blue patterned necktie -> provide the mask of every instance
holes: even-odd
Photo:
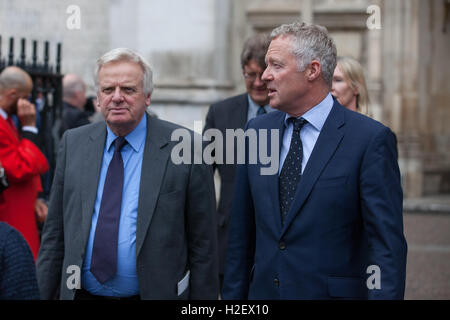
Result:
[[[301,176],[303,153],[303,148],[300,136],[300,129],[308,122],[302,118],[298,119],[294,118],[289,118],[288,121],[292,122],[294,127],[289,150],[283,165],[279,179],[279,195],[281,214],[281,219],[283,224],[288,213],[295,195]]]
[[[98,219],[95,234],[92,254],[91,271],[98,281],[102,284],[108,280],[116,274],[117,266],[118,234],[121,206],[124,175],[124,167],[122,157],[120,151],[127,142],[124,137],[118,137],[114,142],[115,146],[115,150],[107,171]]]

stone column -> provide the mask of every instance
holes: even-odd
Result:
[[[420,59],[419,54],[419,0],[399,0],[397,1],[383,1],[383,14],[382,18],[383,24],[383,69],[384,101],[383,117],[385,121],[397,135],[399,151],[399,162],[402,175],[402,180],[405,197],[420,197],[423,193],[423,162],[422,143],[418,113],[419,115],[418,84]]]

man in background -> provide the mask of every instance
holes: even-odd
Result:
[[[91,123],[89,120],[89,114],[84,109],[86,102],[86,87],[84,82],[78,75],[72,74],[66,74],[63,79],[63,108],[61,124],[61,135],[67,130]]]
[[[226,129],[243,129],[247,121],[257,116],[274,110],[269,105],[267,86],[261,79],[262,74],[266,68],[265,57],[270,40],[267,34],[256,34],[247,39],[241,53],[241,65],[246,88],[246,93],[223,100],[210,106],[206,119],[204,130],[213,129],[217,129],[221,131],[223,137],[226,138]],[[234,164],[214,163],[214,169],[218,169],[221,183],[220,186],[220,195],[218,209],[218,233],[219,255],[219,270],[220,284],[223,280],[224,267],[229,219],[233,197],[234,178],[236,166],[234,161]],[[225,154],[226,140],[224,140],[222,153],[225,160]]]

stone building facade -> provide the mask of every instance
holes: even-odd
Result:
[[[298,20],[325,25],[336,41],[339,55],[349,55],[358,59],[365,68],[371,102],[370,106],[374,118],[391,127],[397,136],[399,145],[399,158],[405,197],[417,197],[433,194],[450,193],[450,84],[450,0],[395,0],[193,0],[189,1],[175,0],[57,0],[0,0],[0,33],[4,55],[9,37],[63,43],[62,73],[74,72],[80,74],[88,84],[90,94],[94,93],[93,71],[96,59],[105,52],[116,47],[128,47],[136,50],[148,59],[154,70],[155,91],[152,97],[151,109],[161,118],[194,128],[194,121],[204,120],[209,104],[245,90],[239,59],[240,51],[245,40],[251,33],[268,31],[281,24]],[[31,56],[31,46],[27,46],[27,56]]]

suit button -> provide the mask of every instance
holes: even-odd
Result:
[[[286,249],[286,245],[285,242],[281,241],[280,243],[279,241],[279,249],[281,250],[285,250]]]
[[[273,281],[275,286],[277,286],[277,288],[280,284],[278,279],[276,277]]]

